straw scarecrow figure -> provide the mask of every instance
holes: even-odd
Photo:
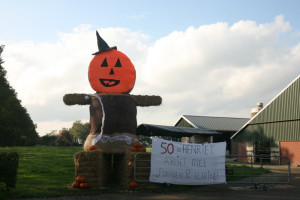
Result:
[[[74,155],[75,169],[75,176],[85,176],[86,180],[91,187],[99,187],[107,185],[108,182],[114,181],[118,181],[121,186],[128,187],[133,179],[133,158],[135,153],[130,150],[131,146],[137,139],[136,133],[137,123],[136,117],[137,111],[136,106],[157,106],[161,104],[162,100],[160,96],[136,95],[129,94],[135,85],[136,74],[134,66],[128,57],[122,52],[117,50],[117,47],[109,47],[107,43],[101,38],[98,32],[96,32],[98,47],[98,52],[94,53],[94,57],[90,63],[88,73],[89,80],[91,87],[97,92],[94,94],[68,94],[64,95],[63,100],[66,105],[89,105],[90,113],[90,123],[91,127],[90,132],[84,144],[84,151],[78,152]],[[97,147],[97,151],[90,151],[92,148]]]
[[[117,50],[117,47],[109,47],[107,43],[102,39],[98,32],[96,32],[98,47],[98,51],[94,53],[94,57],[90,63],[88,73],[89,80],[91,87],[97,92],[94,94],[66,94],[63,99],[64,103],[67,105],[90,105],[90,120],[91,128],[90,133],[85,142],[84,149],[86,150],[92,145],[96,145],[105,152],[120,153],[128,151],[131,144],[137,140],[136,134],[137,122],[136,117],[137,111],[136,106],[157,106],[161,104],[162,100],[160,96],[136,95],[129,95],[135,84],[136,74],[134,66],[128,57],[122,52]]]

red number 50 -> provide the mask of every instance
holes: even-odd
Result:
[[[167,144],[166,142],[162,142],[161,145],[161,146],[164,150],[165,151],[161,152],[161,154],[165,154],[167,151],[170,155],[171,154],[174,152],[174,145],[171,143]]]

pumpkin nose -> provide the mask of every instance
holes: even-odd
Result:
[[[111,75],[114,75],[114,70],[112,68],[109,74]]]

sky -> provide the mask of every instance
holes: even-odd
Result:
[[[96,29],[109,46],[115,46],[130,58],[136,69],[136,82],[131,94],[140,95],[157,95],[163,97],[162,105],[158,106],[138,108],[137,119],[138,124],[144,123],[166,125],[175,125],[181,115],[214,116],[221,117],[250,117],[250,111],[259,102],[268,103],[300,74],[300,18],[299,13],[300,1],[294,0],[212,0],[208,1],[200,0],[179,1],[175,0],[117,0],[113,1],[91,0],[53,0],[49,1],[35,0],[0,0],[1,9],[0,16],[0,44],[6,45],[1,56],[5,62],[3,66],[7,72],[7,79],[18,95],[37,127],[37,132],[41,136],[52,131],[71,127],[74,121],[79,120],[85,122],[89,121],[89,106],[65,106],[62,100],[64,95],[70,93],[80,93],[91,94],[95,93],[89,84],[88,69],[94,52],[98,51],[96,35]]]

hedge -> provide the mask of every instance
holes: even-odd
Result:
[[[14,188],[16,187],[17,175],[17,170],[18,166],[19,156],[16,152],[0,152],[0,182],[4,182],[6,186],[7,190],[9,190],[9,188]]]

